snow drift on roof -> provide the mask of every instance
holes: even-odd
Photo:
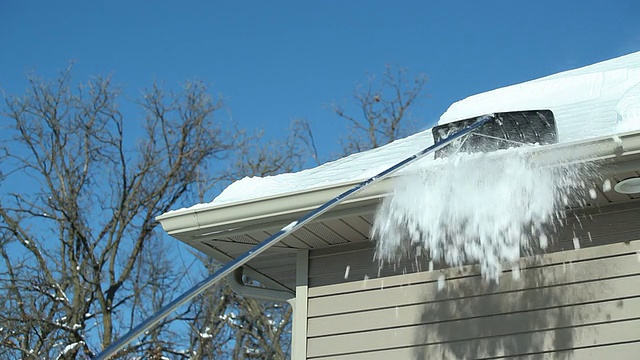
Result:
[[[559,142],[569,142],[609,135],[624,131],[640,130],[640,52],[632,54],[573,70],[563,72],[531,81],[475,95],[452,104],[437,123],[442,124],[486,114],[499,112],[546,109],[552,110],[556,119]],[[329,186],[365,180],[409,156],[433,144],[431,128],[379,148],[352,155],[308,170],[261,178],[245,178],[233,183],[209,204],[195,205],[192,209],[249,201]]]
[[[604,136],[619,132],[640,129],[640,110],[637,104],[640,99],[640,52],[628,55],[581,68],[563,72],[527,82],[490,91],[469,97],[453,104],[441,117],[438,123],[442,124],[495,112],[500,112],[545,109],[552,110],[556,120],[559,142],[578,141],[600,136]]]
[[[253,199],[264,198],[329,186],[348,183],[366,179],[379,173],[398,162],[402,158],[407,157],[433,144],[433,139],[430,130],[418,133],[376,149],[354,154],[316,167],[298,172],[264,177],[246,177],[230,185],[210,204],[203,204],[207,206],[239,202]]]

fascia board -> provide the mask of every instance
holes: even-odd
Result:
[[[293,215],[310,211],[325,203],[329,199],[335,197],[359,183],[358,181],[285,194],[277,196],[221,205],[203,206],[170,212],[157,217],[164,230],[171,235],[176,235],[196,231],[200,233],[206,229],[212,234],[219,230],[227,235],[236,227],[247,228],[257,224],[274,223],[280,220],[285,221]],[[333,212],[351,208],[385,196],[391,188],[391,179],[385,179],[363,190],[337,207]]]

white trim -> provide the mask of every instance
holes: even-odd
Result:
[[[300,250],[297,254],[296,285],[296,298],[291,302],[293,307],[292,341],[291,359],[306,359],[307,349],[307,328],[308,306],[308,268],[309,250],[304,250]]]

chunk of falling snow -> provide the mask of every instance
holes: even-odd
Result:
[[[597,197],[597,193],[595,189],[589,189],[589,194],[591,198],[595,200]]]
[[[440,291],[444,289],[445,285],[445,277],[444,275],[440,275],[438,278],[437,285],[438,291]]]
[[[614,142],[618,145],[622,145],[622,141],[619,136],[615,135],[613,137]]]
[[[573,239],[573,243],[575,250],[580,249],[580,243],[578,238],[576,237],[574,237]]]
[[[363,279],[362,286],[363,289],[367,287],[367,282],[369,278],[368,275],[365,274]]]
[[[349,275],[350,267],[351,266],[346,266],[344,277],[344,279],[347,279]]]
[[[546,236],[547,235],[542,234],[539,238],[540,246],[542,249],[546,249],[548,245],[548,240]]]
[[[433,261],[429,261],[428,269],[430,273],[431,272],[434,270],[434,266]]]
[[[594,241],[592,239],[591,233],[589,232],[587,232],[588,237],[590,242]]]
[[[612,187],[611,185],[611,181],[608,179],[604,181],[602,188],[603,188],[603,192],[607,192],[611,191]]]
[[[520,271],[519,266],[515,265],[512,268],[512,278],[515,280],[519,280],[520,278]]]
[[[288,225],[282,228],[281,231],[285,231],[285,232],[289,231],[295,226],[298,224],[298,221],[293,221]]]

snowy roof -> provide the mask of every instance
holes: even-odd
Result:
[[[563,72],[523,83],[498,89],[472,96],[452,104],[437,123],[442,124],[486,114],[499,112],[546,109],[552,110],[555,116],[559,142],[564,143],[577,141],[640,129],[640,51],[628,55],[577,69]],[[196,205],[188,209],[181,209],[177,212],[248,202],[259,199],[275,198],[283,195],[365,180],[434,143],[431,128],[379,148],[352,155],[311,169],[274,176],[245,178],[233,183],[210,203]]]

